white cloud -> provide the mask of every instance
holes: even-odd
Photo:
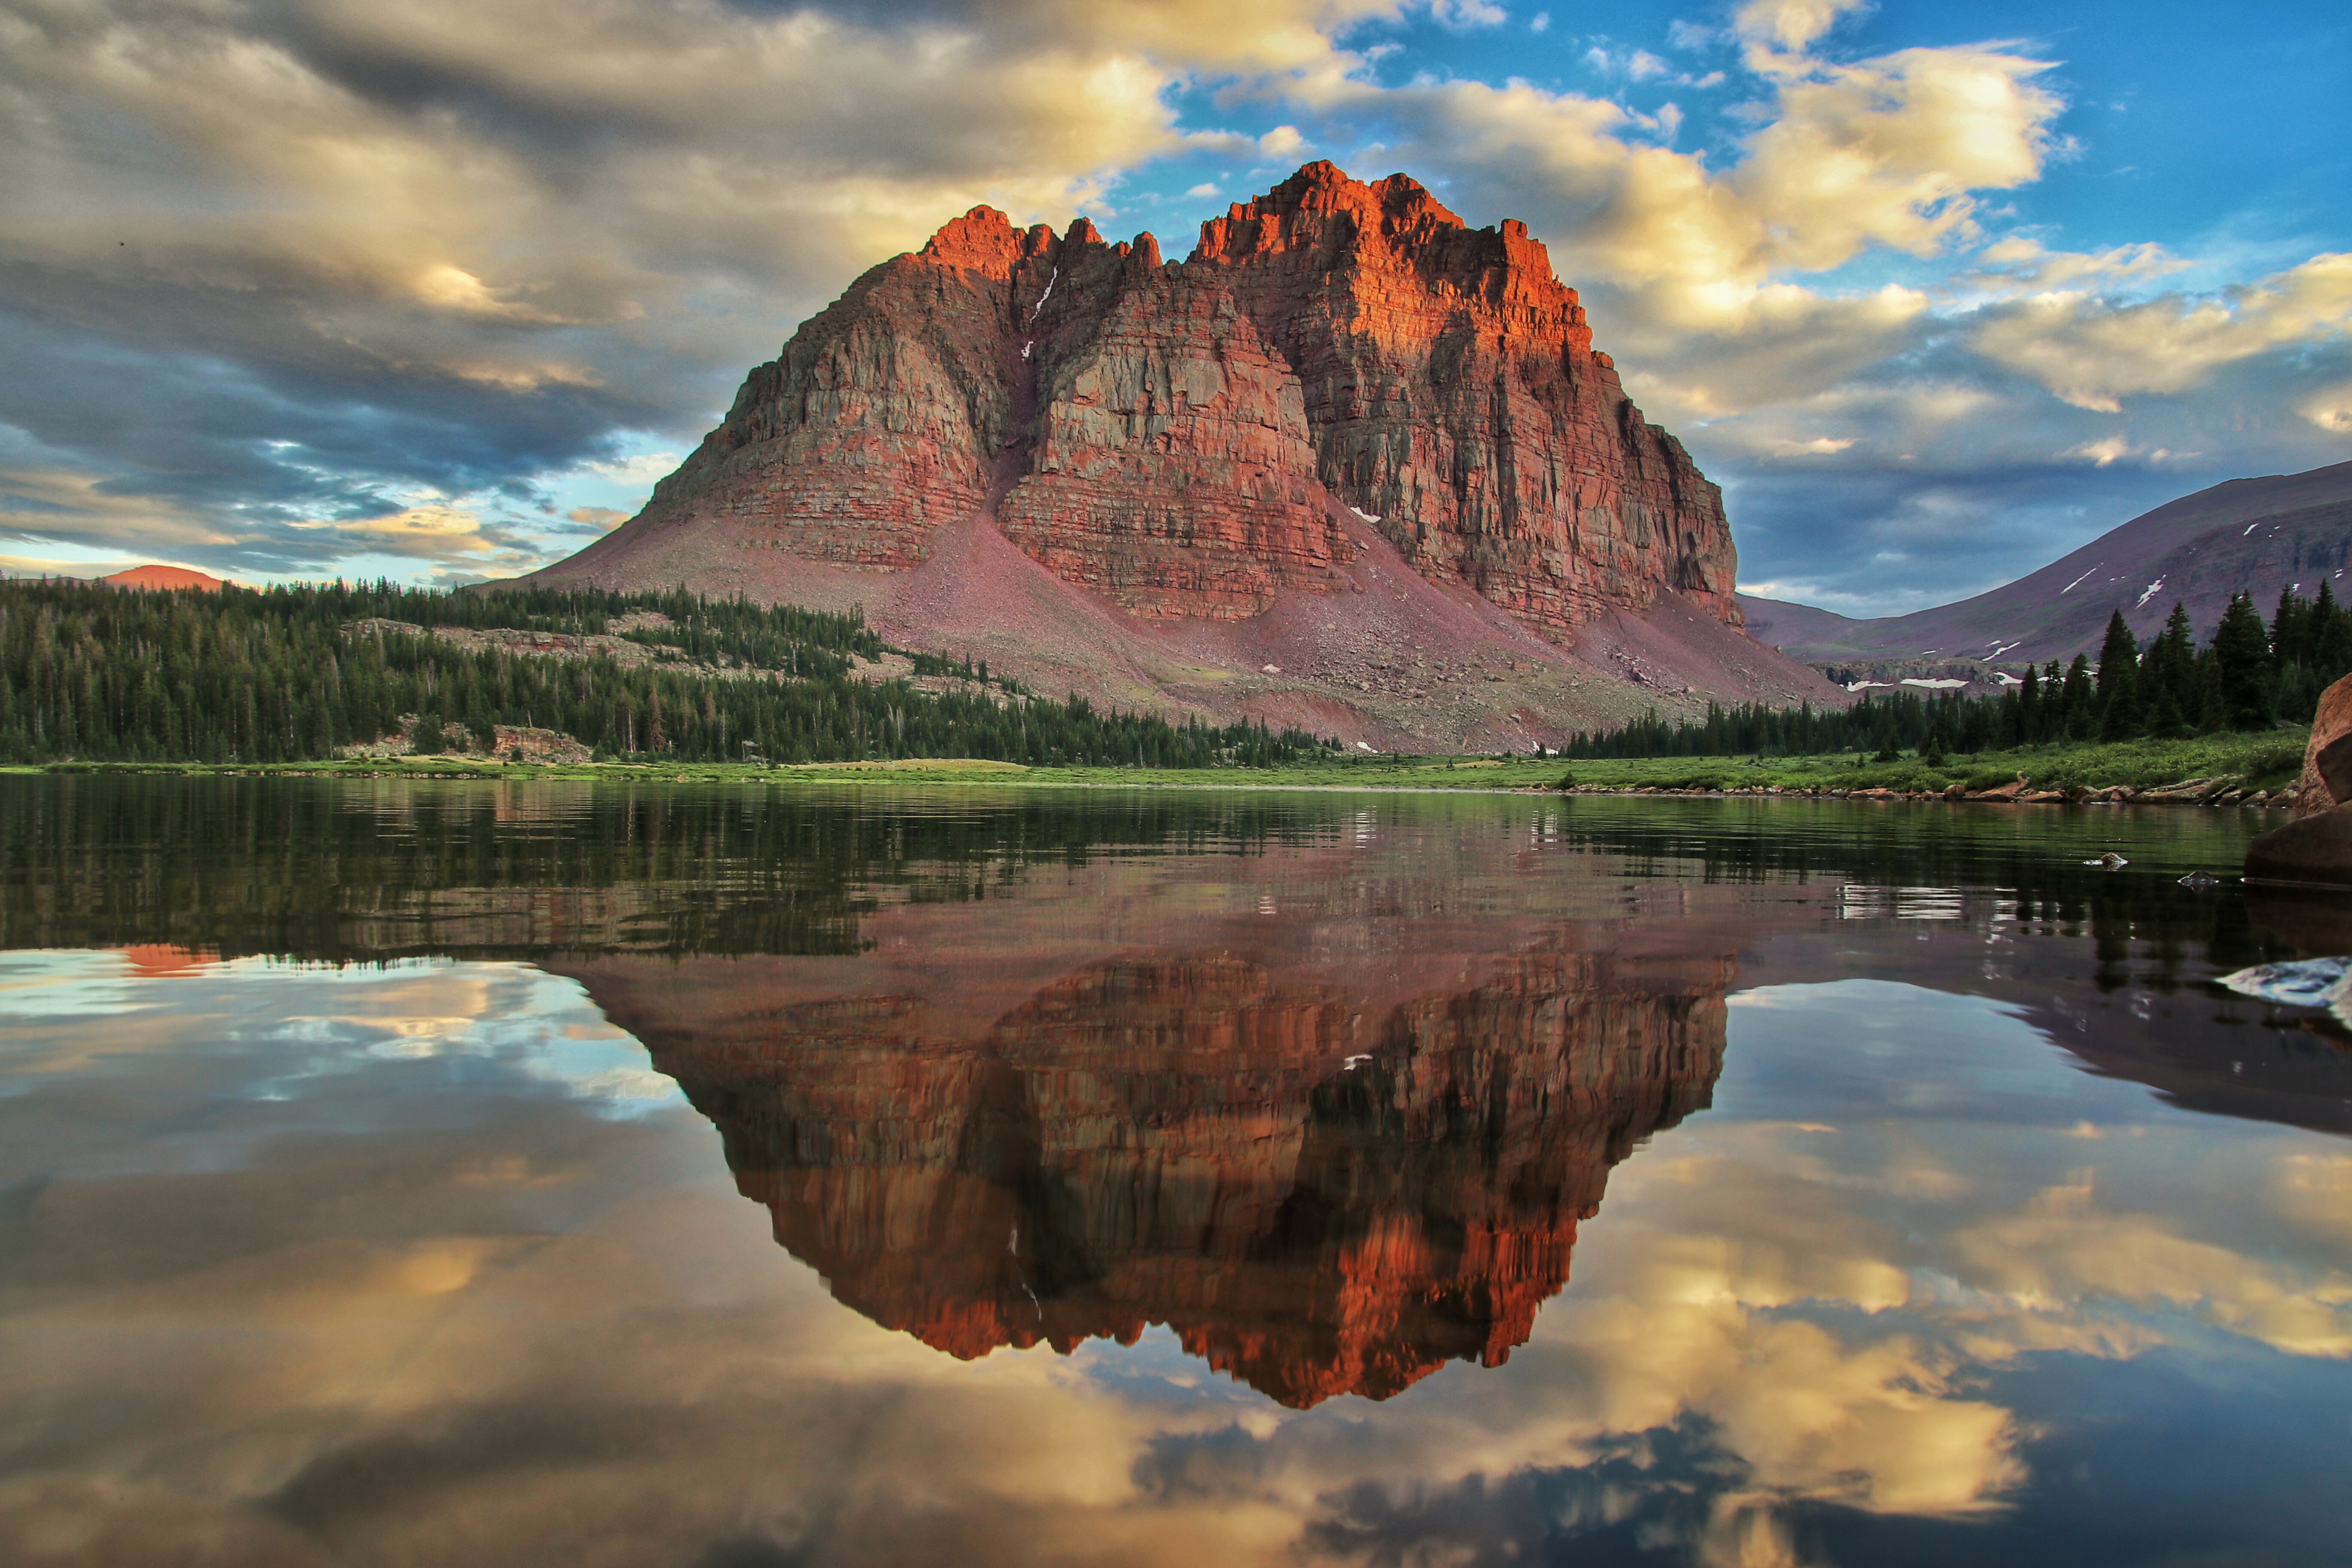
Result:
[[[328,532],[356,552],[415,561],[436,572],[492,570],[502,573],[525,572],[546,563],[549,554],[538,542],[494,522],[486,522],[476,510],[439,501],[427,501],[383,517],[298,524],[297,528]]]
[[[1866,0],[1746,0],[1735,13],[1733,26],[1738,36],[1753,44],[1775,46],[1782,51],[1802,51],[1826,34],[1840,17],[1868,8]]]
[[[2010,236],[1985,247],[1978,255],[1983,269],[1963,278],[1964,284],[1997,292],[2051,289],[2069,284],[2092,281],[2113,285],[2155,278],[2186,269],[2192,264],[2171,255],[2163,246],[2147,243],[2118,246],[2101,252],[2050,252],[2030,236]]]
[[[613,482],[630,485],[650,485],[672,472],[682,460],[682,455],[675,451],[663,450],[636,453],[618,461],[585,464],[588,471]]]
[[[1507,12],[1491,0],[1427,0],[1427,10],[1433,20],[1450,28],[1462,29],[1500,26],[1507,21]]]
[[[1970,346],[1980,355],[2032,378],[2064,402],[2096,412],[2118,412],[2126,395],[2176,394],[2196,384],[2217,368],[2281,348],[2340,338],[2352,325],[2352,253],[2331,253],[2218,296],[2170,294],[2142,301],[2119,303],[2082,289],[2056,289],[1987,309],[1970,336]]]
[[[1308,142],[1295,126],[1286,124],[1278,126],[1258,137],[1257,149],[1262,155],[1274,159],[1286,159],[1296,156],[1308,148]]]
[[[2295,405],[2297,413],[2315,425],[2330,431],[2352,434],[2352,382],[2344,382],[2318,389],[2303,396]]]
[[[2069,449],[2063,455],[2084,458],[2104,468],[2130,453],[2131,447],[2124,437],[2112,435],[2096,440],[2085,442]]]

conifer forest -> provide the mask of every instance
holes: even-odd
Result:
[[[2200,646],[2186,608],[2177,603],[2164,628],[2142,647],[2117,612],[2110,618],[2098,658],[2078,654],[2069,664],[2028,665],[2001,695],[1969,697],[1959,691],[1867,693],[1846,710],[1710,705],[1704,721],[1667,723],[1652,714],[1614,730],[1580,734],[1562,755],[1585,759],[1740,755],[1801,756],[1863,751],[1887,762],[1908,751],[1928,759],[2060,742],[2103,742],[2260,730],[2311,721],[2321,691],[2352,669],[2352,608],[2337,603],[2325,582],[2313,600],[2284,592],[2267,626],[2250,595],[2233,595],[2209,641]]]
[[[501,726],[557,731],[608,759],[799,763],[932,757],[1104,766],[1265,767],[1315,752],[1328,744],[1307,733],[1097,710],[1082,698],[1049,700],[970,663],[913,655],[913,679],[871,679],[885,647],[860,617],[693,595],[547,589],[452,594],[380,584],[150,592],[73,582],[0,583],[0,762],[109,761],[268,763],[331,759],[344,748],[404,737],[417,752],[490,752]],[[534,634],[526,647],[467,645],[436,634],[446,627]],[[622,659],[591,637],[642,645],[649,658]],[[926,676],[958,676],[939,690],[916,684]]]

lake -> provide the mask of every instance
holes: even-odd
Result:
[[[2254,963],[2352,949],[2352,905],[2179,882],[2197,869],[2230,876],[2264,813],[1440,795],[90,777],[0,778],[0,1558],[16,1564],[2325,1564],[2352,1560],[2352,1041],[2328,1015],[2231,994],[2215,977]]]

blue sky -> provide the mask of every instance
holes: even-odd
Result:
[[[1181,254],[1203,219],[1320,155],[1364,178],[1411,172],[1474,224],[1527,218],[1643,403],[1726,488],[1747,588],[1864,615],[1938,604],[2023,574],[2152,504],[2226,478],[2352,460],[2352,11],[2312,5],[1937,5],[1803,0],[1595,6],[1492,0],[902,0],[834,8],[719,0],[0,0],[0,568],[76,571],[161,559],[251,579],[362,574],[449,582],[510,574],[569,552],[628,514],[725,406],[742,374],[856,275],[978,201],[1056,225],[1083,211],[1115,236],[1149,228]]]

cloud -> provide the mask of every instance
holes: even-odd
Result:
[[[565,514],[568,520],[601,533],[609,531],[627,521],[630,514],[614,509],[597,507],[580,507],[572,509]]]
[[[1970,346],[1986,358],[2031,376],[2066,404],[2099,412],[2118,413],[2126,395],[2179,393],[2203,381],[2214,369],[2278,349],[2341,338],[2352,325],[2352,253],[2331,253],[2217,296],[2164,295],[2152,300],[2119,302],[2080,289],[2055,289],[1986,310],[1971,336]]]
[[[1508,22],[1508,15],[1504,7],[1488,0],[1426,0],[1427,10],[1433,19],[1444,26],[1458,29],[1497,26]]]
[[[2296,411],[2316,426],[2334,432],[2352,434],[2352,381],[2322,387],[2306,395],[2296,403]]]
[[[1257,139],[1257,151],[1265,157],[1275,159],[1286,159],[1297,155],[1307,149],[1309,144],[1295,125],[1278,125]]]
[[[1984,269],[1961,279],[1963,284],[1998,292],[2051,289],[2073,283],[2094,280],[2112,285],[2155,278],[2187,269],[2192,263],[2171,255],[2161,246],[2146,243],[2119,246],[2096,253],[2046,251],[2038,240],[2029,236],[2013,235],[1988,246],[1977,254]]]
[[[1868,9],[1866,0],[1745,0],[1734,14],[1733,29],[1739,37],[1754,44],[1773,46],[1792,53],[1804,50],[1826,34],[1842,16]]]
[[[387,556],[430,565],[436,573],[455,569],[507,575],[531,570],[548,560],[548,552],[535,539],[510,527],[487,521],[471,510],[442,503],[425,503],[383,516],[351,521],[298,524],[298,528],[324,531],[351,549],[368,555]]]

